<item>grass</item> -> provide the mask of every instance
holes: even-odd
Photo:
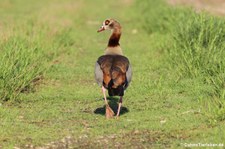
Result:
[[[21,37],[12,37],[3,43],[1,47],[3,53],[4,53],[1,58],[1,62],[0,66],[1,70],[0,74],[1,78],[1,91],[0,96],[2,101],[11,100],[15,100],[21,92],[23,92],[28,91],[31,87],[29,86],[33,84],[31,82],[39,78],[44,69],[42,66],[45,60],[40,55],[41,50],[37,47],[33,46],[33,47],[24,39],[19,38]]]
[[[209,108],[209,111],[213,112],[214,120],[217,119],[223,120],[224,116],[224,112],[225,87],[224,89],[225,79],[224,74],[225,72],[224,67],[225,61],[224,57],[225,47],[224,41],[225,29],[225,22],[224,18],[220,18],[211,16],[205,13],[196,14],[193,10],[185,8],[173,8],[166,5],[163,1],[157,2],[160,6],[156,8],[156,4],[150,2],[149,0],[144,3],[142,2],[140,3],[146,5],[143,10],[145,22],[143,26],[149,34],[155,34],[156,32],[166,34],[169,42],[162,41],[162,47],[166,52],[168,56],[169,64],[171,68],[171,71],[176,71],[178,79],[177,81],[184,79],[190,78],[194,80],[197,84],[201,84],[200,95],[197,95],[197,99],[201,99],[205,96],[204,98],[208,98],[206,102],[216,106],[216,108]],[[162,7],[164,9],[157,9]],[[213,104],[209,101],[212,100]],[[147,14],[153,14],[150,16]]]
[[[211,31],[214,26],[221,26],[222,18],[212,18],[196,14],[183,8],[171,8],[160,1],[156,2],[150,1],[134,2],[124,1],[110,2],[106,3],[100,0],[86,2],[68,0],[63,2],[58,0],[48,1],[40,0],[31,4],[28,0],[18,1],[13,1],[4,0],[1,4],[3,8],[1,14],[3,31],[1,33],[1,47],[0,56],[5,60],[1,62],[1,68],[8,65],[13,67],[6,67],[0,72],[8,72],[8,80],[14,79],[15,88],[7,81],[7,88],[1,87],[1,92],[9,92],[6,99],[1,97],[0,113],[0,143],[2,148],[12,148],[16,146],[22,148],[43,147],[64,148],[68,146],[76,148],[108,148],[184,148],[184,143],[224,143],[224,133],[223,110],[218,104],[223,102],[221,97],[222,89],[218,83],[223,75],[219,72],[207,80],[206,71],[201,66],[208,62],[197,60],[192,64],[197,71],[192,76],[182,58],[176,55],[181,53],[181,46],[186,44],[187,50],[194,52],[206,46],[200,42],[199,35],[206,33],[206,29]],[[104,103],[102,94],[94,79],[93,69],[96,59],[102,54],[110,32],[96,33],[102,21],[109,17],[116,18],[123,26],[123,34],[121,40],[121,44],[125,54],[131,61],[134,75],[132,82],[125,94],[122,112],[120,119],[106,120],[104,116]],[[216,27],[210,34],[210,44],[205,47],[215,50],[219,46],[223,47],[221,43],[224,34],[214,34],[218,31]],[[109,101],[115,111],[118,98],[116,97]],[[190,18],[187,24],[182,26],[182,21],[187,14]],[[200,28],[196,34],[191,38],[193,28]],[[189,45],[190,38],[196,41],[194,46]],[[34,84],[33,80],[41,76],[41,80]],[[14,75],[22,76],[23,79],[15,79]],[[16,61],[20,62],[20,68],[14,65]],[[197,23],[202,16],[202,24]],[[20,92],[28,88],[29,92]],[[210,27],[206,21],[212,22]],[[188,52],[183,54],[189,58]],[[181,63],[173,63],[178,59]],[[215,62],[220,62],[219,56]],[[194,63],[203,63],[198,66]],[[180,22],[175,27],[176,21]],[[12,22],[8,26],[7,21]],[[220,87],[214,86],[213,82]],[[11,92],[7,89],[12,87]],[[11,60],[7,57],[13,56]],[[28,73],[29,68],[33,69]],[[218,87],[218,95],[216,92]]]
[[[213,114],[214,120],[224,120],[224,114],[225,84],[225,60],[223,55],[225,55],[225,45],[223,42],[225,38],[225,21],[221,19],[200,14],[201,15],[194,15],[188,20],[186,25],[181,25],[178,33],[175,34],[175,43],[173,49],[169,51],[172,61],[176,62],[172,64],[178,68],[178,72],[181,77],[200,78],[202,83],[208,86],[209,89],[204,91],[208,99],[213,101],[206,101],[213,107],[209,107],[209,111]]]

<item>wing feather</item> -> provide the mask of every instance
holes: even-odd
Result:
[[[103,72],[99,64],[97,63],[99,62],[96,62],[95,67],[95,77],[96,81],[100,87],[101,85],[102,87],[103,79]]]
[[[97,82],[100,86],[104,85],[107,89],[109,85],[110,87],[110,82],[112,82],[113,83],[111,87],[116,88],[121,85],[125,85],[125,89],[127,87],[129,82],[131,81],[132,73],[131,67],[129,63],[129,61],[125,56],[117,55],[104,55],[100,57],[96,63],[95,70],[95,77]]]

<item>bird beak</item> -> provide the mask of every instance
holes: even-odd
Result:
[[[97,32],[101,32],[105,30],[104,26],[103,26],[99,28]]]

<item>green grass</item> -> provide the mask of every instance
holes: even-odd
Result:
[[[41,57],[40,52],[42,51],[38,48],[40,47],[30,45],[25,39],[21,39],[20,37],[11,37],[11,38],[4,42],[1,47],[3,53],[4,53],[1,58],[0,71],[1,80],[0,95],[0,99],[4,101],[9,100],[15,100],[19,95],[22,92],[28,91],[31,87],[29,86],[34,83],[31,82],[34,81],[40,78],[40,76],[44,69],[42,66],[45,60],[45,59]]]
[[[142,11],[144,14],[144,21],[143,25],[146,30],[150,34],[160,33],[167,37],[166,41],[162,41],[162,47],[168,56],[168,59],[171,71],[175,71],[178,78],[177,82],[179,83],[179,80],[190,78],[194,80],[195,84],[201,84],[199,90],[194,92],[200,92],[200,95],[196,95],[196,99],[201,100],[203,98],[208,98],[203,100],[208,106],[213,105],[212,108],[208,107],[208,113],[212,113],[214,120],[222,120],[224,119],[225,81],[225,61],[224,57],[225,53],[225,45],[223,41],[225,40],[225,22],[224,18],[220,18],[203,13],[196,14],[193,10],[185,8],[173,8],[167,5],[162,1],[152,3],[151,1],[140,2],[140,4],[145,5]],[[157,4],[161,6],[156,7]]]
[[[202,81],[198,83],[205,84],[209,88],[203,92],[210,101],[206,101],[210,107],[209,108],[209,112],[213,114],[214,120],[224,120],[225,109],[224,105],[225,95],[225,61],[224,57],[225,53],[225,45],[223,41],[225,40],[225,20],[218,18],[212,17],[202,14],[192,16],[183,24],[178,27],[179,31],[174,35],[175,41],[174,45],[172,50],[169,50],[170,58],[171,56],[172,63],[178,70],[178,72],[181,78],[183,77],[198,78]]]
[[[223,52],[223,42],[224,34],[215,34],[221,30],[215,27],[222,26],[223,18],[213,18],[196,14],[189,9],[183,8],[173,8],[160,1],[149,1],[131,2],[127,1],[107,2],[101,0],[91,1],[74,1],[70,0],[62,1],[56,0],[47,2],[43,0],[31,2],[27,0],[19,1],[11,1],[5,0],[0,4],[1,10],[0,46],[1,68],[1,75],[6,74],[0,89],[1,96],[0,115],[0,148],[11,148],[15,147],[28,148],[44,146],[49,146],[62,148],[68,145],[75,148],[81,147],[88,148],[184,148],[184,143],[225,143],[223,117],[224,109],[222,105],[223,89],[224,68],[214,67],[214,63],[208,63],[193,57],[193,70],[189,71],[188,67],[180,54],[190,59],[189,51],[194,52],[200,50],[211,49],[214,54],[209,57],[219,56],[213,62],[224,65],[218,52]],[[121,117],[117,119],[106,120],[104,116],[104,103],[101,91],[94,79],[94,64],[98,57],[103,54],[110,32],[96,33],[99,27],[104,19],[109,17],[117,19],[123,25],[123,34],[120,42],[125,54],[131,60],[133,71],[133,80],[125,94]],[[110,100],[110,104],[115,111],[118,98]],[[212,69],[214,75],[208,75],[208,68]],[[182,46],[186,47],[187,54],[181,51]],[[203,40],[208,40],[209,45],[202,44]],[[187,15],[189,19],[187,23],[183,23]],[[210,34],[209,39],[205,39],[205,34]],[[193,39],[194,45],[190,44],[189,39]],[[207,50],[202,54],[209,55]],[[39,81],[33,81],[41,77]],[[202,64],[208,66],[203,68]],[[208,21],[212,23],[208,25]]]

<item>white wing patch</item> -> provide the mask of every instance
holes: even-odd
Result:
[[[101,69],[99,64],[97,63],[99,62],[96,62],[95,67],[95,77],[96,81],[100,87],[101,85],[102,87],[103,81],[103,73]]]

